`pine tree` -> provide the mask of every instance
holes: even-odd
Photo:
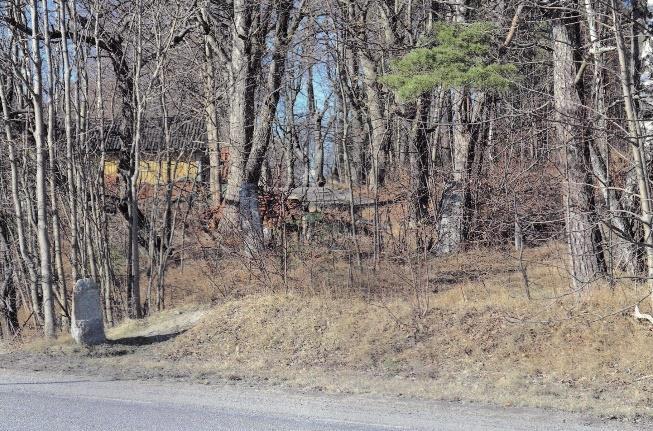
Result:
[[[447,88],[465,87],[482,90],[504,89],[509,86],[515,74],[515,65],[498,63],[493,57],[492,43],[495,33],[495,28],[491,23],[477,22],[472,24],[444,23],[437,25],[429,47],[414,49],[391,65],[392,73],[382,78],[382,82],[392,88],[402,100],[411,100],[439,86]]]

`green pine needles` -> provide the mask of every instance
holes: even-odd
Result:
[[[392,88],[401,99],[411,100],[439,86],[447,88],[466,87],[482,90],[498,90],[508,88],[516,71],[515,65],[492,62],[491,48],[496,26],[487,22],[478,22],[470,24],[440,24],[436,25],[432,48],[416,48],[391,64],[392,73],[381,78],[382,82]]]

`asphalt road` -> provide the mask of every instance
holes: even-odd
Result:
[[[603,422],[574,415],[534,409],[509,409],[452,403],[420,401],[359,396],[340,396],[290,393],[282,390],[252,388],[245,385],[204,386],[172,382],[168,383],[106,380],[95,378],[19,372],[0,369],[0,431],[30,430],[65,431],[118,430],[122,431],[239,430],[255,431],[290,430],[324,431],[419,430],[465,431],[474,430],[562,430],[569,431],[618,430],[623,431],[639,429],[634,425],[613,421]]]

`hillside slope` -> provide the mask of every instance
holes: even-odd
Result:
[[[642,289],[623,283],[611,287],[599,285],[581,298],[565,293],[564,276],[554,276],[549,267],[532,266],[529,273],[533,299],[527,301],[521,287],[520,275],[496,264],[491,272],[481,260],[469,256],[465,264],[483,269],[483,276],[440,285],[437,289],[415,290],[412,295],[352,295],[343,297],[311,294],[252,293],[238,298],[226,299],[210,308],[191,305],[152,316],[140,322],[128,321],[108,331],[112,344],[89,349],[77,347],[66,337],[53,344],[37,342],[13,346],[9,352],[0,353],[0,366],[93,373],[121,378],[173,378],[209,383],[229,381],[287,385],[316,391],[391,394],[436,399],[481,401],[504,405],[548,407],[606,415],[624,416],[653,415],[653,395],[651,367],[653,363],[653,334],[650,325],[632,319],[632,305],[642,298]],[[451,273],[451,269],[443,263],[434,279]]]

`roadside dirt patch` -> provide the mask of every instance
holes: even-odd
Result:
[[[194,325],[207,314],[208,307],[192,306],[187,306],[155,314],[146,319],[140,320],[126,320],[119,325],[107,331],[107,338],[113,344],[138,344],[139,339],[144,344],[166,341],[194,326]]]
[[[39,339],[21,344],[5,345],[5,349],[0,351],[0,367],[38,371],[42,370],[102,375],[115,378],[136,378],[143,379],[180,377],[178,373],[161,364],[156,348],[157,344],[167,342],[195,325],[207,312],[207,306],[190,305],[181,308],[158,313],[146,319],[139,321],[128,320],[113,328],[106,330],[108,342],[99,346],[83,347],[75,344],[71,337],[63,336],[52,343]],[[190,372],[183,375],[189,378]]]

